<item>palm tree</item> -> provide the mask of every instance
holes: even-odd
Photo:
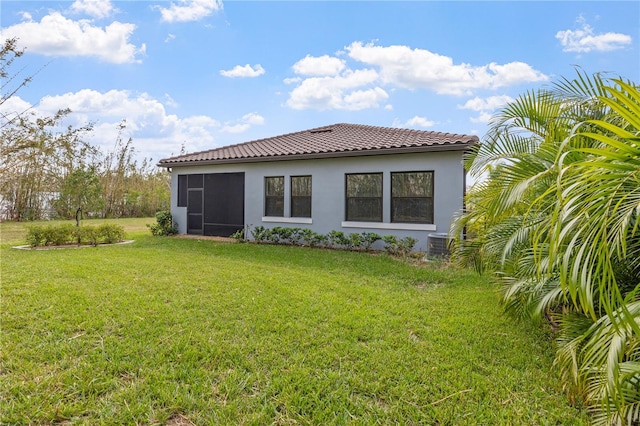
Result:
[[[503,283],[503,300],[508,310],[528,319],[549,318],[559,329],[557,363],[564,387],[574,399],[584,401],[594,412],[594,420],[604,423],[613,421],[623,424],[640,418],[640,327],[640,301],[636,300],[636,291],[640,286],[640,150],[640,95],[636,86],[621,80],[606,80],[597,74],[591,78],[579,73],[575,80],[564,79],[550,89],[523,94],[494,117],[487,138],[468,159],[471,174],[484,175],[470,192],[466,203],[472,208],[456,221],[454,229],[458,235],[465,226],[475,238],[458,244],[458,258],[482,269],[496,270]]]
[[[565,165],[560,157],[558,165],[566,173],[558,186],[561,190],[553,216],[555,220],[551,251],[559,266],[562,289],[566,289],[572,300],[589,300],[589,304],[582,304],[583,312],[595,321],[584,333],[575,337],[559,359],[559,363],[568,356],[581,360],[580,368],[573,374],[573,382],[582,381],[587,385],[587,398],[599,403],[595,410],[598,418],[604,423],[613,420],[624,425],[640,419],[640,300],[637,293],[640,288],[640,105],[640,92],[636,86],[618,79],[603,87],[605,93],[598,98],[608,109],[608,114],[600,119],[586,120],[587,129],[578,129],[571,138],[579,141],[572,150],[586,156],[584,160]]]
[[[509,305],[523,316],[538,316],[563,295],[558,290],[558,279],[556,267],[546,259],[548,246],[545,242],[545,232],[549,231],[552,211],[557,200],[555,190],[560,172],[557,166],[558,156],[562,153],[565,164],[583,159],[586,155],[569,152],[576,141],[568,138],[572,130],[586,118],[601,118],[605,109],[593,100],[602,93],[599,88],[605,83],[597,74],[592,79],[580,74],[575,81],[564,80],[549,89],[526,93],[505,107],[492,119],[490,131],[485,139],[467,159],[467,168],[479,181],[468,194],[467,203],[471,208],[454,223],[455,235],[460,235],[464,227],[475,238],[458,245],[458,254],[461,261],[474,264],[479,269],[499,270],[508,287],[505,291]]]

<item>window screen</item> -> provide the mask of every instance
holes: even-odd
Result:
[[[284,179],[283,175],[278,177],[265,177],[265,216],[269,216],[284,217]]]
[[[433,224],[434,209],[433,196],[433,172],[397,172],[391,174],[391,221],[402,223],[422,223]]]
[[[178,198],[177,207],[187,207],[188,193],[187,179],[187,175],[178,175]]]
[[[346,174],[346,221],[367,221],[382,222],[382,173],[373,173],[371,174]]]
[[[291,176],[291,217],[311,217],[311,198],[312,180],[311,176]]]

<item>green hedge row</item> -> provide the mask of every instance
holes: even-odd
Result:
[[[354,250],[370,250],[373,244],[381,240],[384,244],[384,250],[391,255],[408,256],[418,241],[412,237],[398,238],[394,235],[388,235],[382,236],[376,233],[368,232],[346,234],[340,231],[332,231],[327,234],[320,234],[307,228],[298,228],[280,227],[266,228],[262,226],[257,226],[250,231],[254,241],[260,243],[304,245],[312,247],[327,247]],[[241,230],[231,236],[240,241],[246,241],[245,231]]]
[[[29,245],[33,247],[44,246],[51,246],[75,244],[86,245],[111,244],[123,241],[125,237],[125,233],[124,229],[121,225],[111,224],[104,224],[96,226],[82,226],[78,227],[72,224],[64,224],[60,225],[46,225],[42,226],[36,225],[27,228],[27,241]]]

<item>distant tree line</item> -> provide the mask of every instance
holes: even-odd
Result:
[[[13,64],[25,52],[17,47],[17,39],[6,39],[0,50],[0,165],[0,219],[18,221],[54,218],[74,218],[80,209],[85,217],[132,217],[153,216],[156,211],[169,209],[170,191],[170,177],[145,158],[141,163],[134,159],[135,153],[131,138],[123,138],[126,121],[120,123],[113,151],[105,152],[83,140],[93,129],[92,123],[81,127],[61,126],[62,120],[72,112],[66,108],[49,117],[42,117],[29,110],[23,111],[13,111],[3,105],[23,87],[31,81],[32,75],[24,78],[10,70]]]

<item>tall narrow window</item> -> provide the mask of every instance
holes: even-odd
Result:
[[[400,173],[391,173],[391,221],[403,223],[421,223],[434,224],[433,180],[434,172],[402,172]]]
[[[311,202],[312,176],[291,176],[291,217],[302,217],[311,218]]]
[[[373,173],[371,174],[346,174],[346,221],[359,221],[382,222],[382,173]]]
[[[283,175],[278,177],[265,177],[265,216],[284,217],[284,179]]]
[[[187,183],[188,175],[178,175],[178,194],[177,207],[187,207],[188,193],[188,187]]]

